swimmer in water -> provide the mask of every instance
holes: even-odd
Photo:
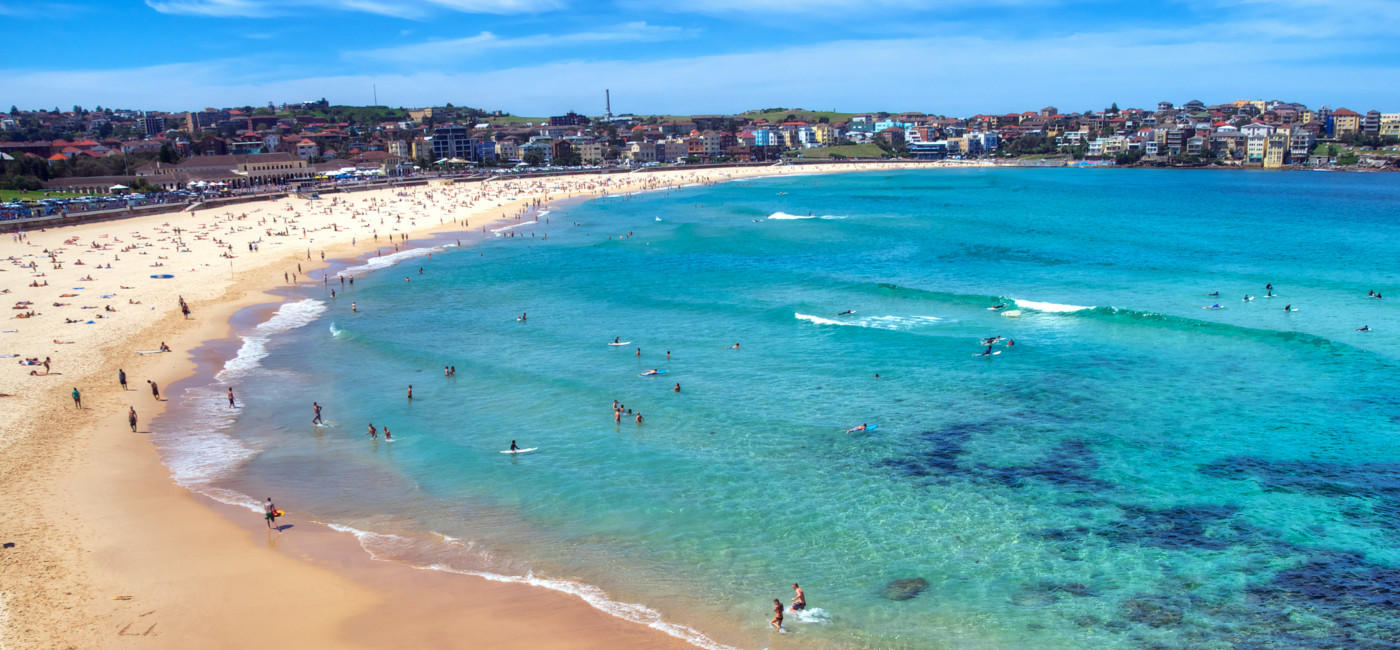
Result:
[[[740,348],[740,344],[736,342],[736,343],[731,346],[730,349],[735,350],[741,349]]]
[[[674,385],[673,390],[673,392],[681,392],[681,388],[679,383],[678,382]]]

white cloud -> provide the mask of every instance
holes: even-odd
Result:
[[[91,104],[158,109],[183,109],[213,105],[244,105],[324,96],[337,103],[368,103],[371,84],[376,84],[382,104],[412,106],[454,103],[538,115],[567,111],[601,112],[602,88],[611,88],[614,111],[645,113],[707,113],[776,105],[841,110],[915,110],[953,115],[1033,109],[1050,103],[1066,110],[1099,109],[1115,101],[1121,106],[1150,106],[1163,99],[1179,102],[1195,97],[1212,103],[1246,97],[1265,97],[1362,109],[1400,110],[1400,88],[1375,80],[1400,77],[1400,61],[1384,59],[1362,68],[1340,59],[1356,46],[1348,39],[1315,42],[1310,48],[1264,47],[1227,35],[1211,40],[1187,41],[1161,30],[1113,34],[1076,34],[1029,39],[972,37],[854,40],[705,56],[556,62],[494,70],[417,71],[395,74],[358,64],[352,73],[298,78],[308,68],[291,61],[255,60],[181,64],[133,70],[53,71],[0,70],[16,103],[32,106]],[[785,66],[821,74],[773,74]],[[514,40],[478,35],[473,43]]]
[[[872,20],[880,16],[879,11],[925,11],[945,9],[983,9],[994,6],[1021,5],[1031,4],[1032,0],[864,0],[858,4],[846,0],[623,0],[624,4],[632,8],[676,13],[727,14],[767,14],[800,15],[812,19]],[[1057,4],[1040,0],[1037,5]]]
[[[148,7],[160,13],[212,17],[259,17],[289,15],[299,8],[329,9],[372,14],[409,19],[421,19],[436,11],[444,10],[475,14],[505,14],[532,13],[553,10],[562,7],[562,0],[145,0]]]
[[[448,40],[430,41],[401,46],[344,53],[345,58],[425,64],[456,60],[488,51],[529,48],[538,49],[570,45],[634,42],[654,42],[684,38],[695,34],[694,30],[679,27],[651,25],[645,22],[632,22],[605,29],[556,35],[542,34],[514,37],[503,37],[484,31],[474,36]]]

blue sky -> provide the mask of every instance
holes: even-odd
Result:
[[[953,115],[1031,110],[1050,104],[1066,111],[1121,106],[1155,106],[1156,101],[1279,99],[1358,110],[1400,111],[1400,2],[1393,0],[1215,0],[1136,2],[1029,0],[689,0],[108,0],[0,0],[8,54],[0,65],[0,104],[32,108],[76,105],[175,110],[326,98],[335,103],[370,104],[376,86],[380,103],[394,106],[465,105],[526,115],[602,112],[603,88],[611,88],[615,113],[716,113],[777,106],[849,111],[912,110]]]

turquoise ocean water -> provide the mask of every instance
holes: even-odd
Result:
[[[272,494],[285,510],[353,532],[375,557],[570,591],[609,611],[705,645],[752,647],[1348,647],[1400,644],[1400,175],[1035,169],[982,169],[866,173],[753,180],[560,206],[514,236],[359,264],[355,286],[333,301],[319,289],[295,296],[266,322],[244,332],[240,349],[213,386],[191,387],[156,436],[178,480],[238,503]],[[766,627],[773,597],[787,601],[800,581],[815,612],[787,618],[791,633],[779,638]],[[888,581],[922,577],[928,587],[908,601],[885,598]],[[612,420],[612,400],[645,414],[645,424]],[[978,338],[997,335],[1016,341],[986,358]],[[393,430],[394,443],[367,439],[369,423]],[[312,400],[323,404],[328,427],[310,426]],[[497,453],[513,441],[540,451],[517,457]],[[243,406],[226,409],[223,385],[234,384]]]

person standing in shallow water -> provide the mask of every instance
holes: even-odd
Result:
[[[414,400],[413,399],[413,389],[412,385],[409,385],[408,388],[407,395],[407,399],[410,401]]]
[[[783,612],[783,605],[779,599],[773,599],[774,611],[773,609],[774,615],[770,621],[770,625],[780,632],[782,632]]]

